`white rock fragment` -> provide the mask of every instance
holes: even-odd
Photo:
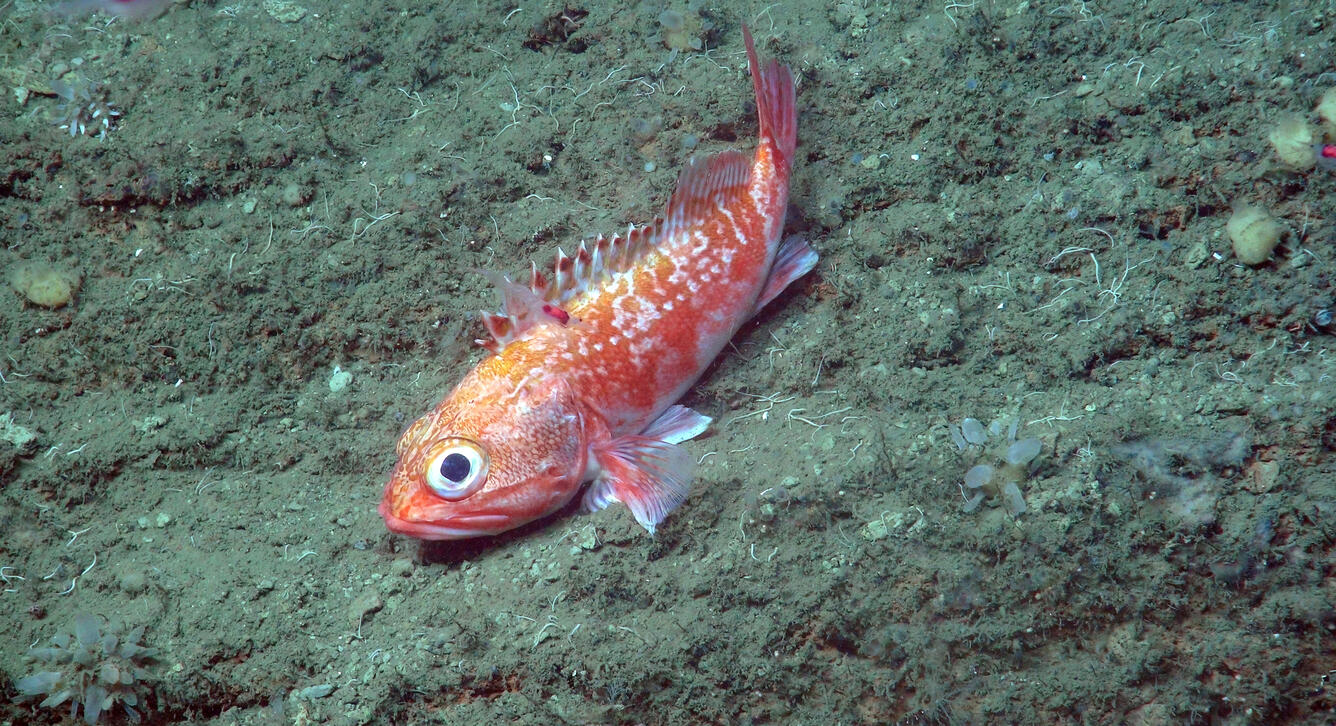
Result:
[[[885,512],[879,517],[864,524],[859,530],[860,536],[868,541],[877,541],[885,538],[893,531],[904,529],[904,535],[912,535],[924,526],[925,521],[922,511],[915,509],[895,512]]]
[[[14,445],[16,449],[23,450],[37,438],[36,433],[14,422],[12,412],[7,412],[0,416],[0,439],[7,441]]]
[[[282,23],[293,23],[298,22],[304,18],[308,12],[306,8],[289,0],[264,0],[263,6],[266,12],[273,18]]]
[[[331,393],[341,393],[351,382],[352,378],[352,374],[335,365],[333,371],[328,383]]]
[[[300,690],[297,694],[297,699],[307,700],[311,700],[323,698],[331,694],[334,689],[334,685],[326,683],[327,684],[321,684],[309,686]]]
[[[861,527],[859,531],[860,535],[867,541],[876,541],[884,538],[889,535],[890,528],[887,522],[882,519],[869,521]]]
[[[1023,495],[1015,482],[1008,481],[1003,487],[1002,496],[1006,509],[1014,517],[1026,512],[1027,508]]]

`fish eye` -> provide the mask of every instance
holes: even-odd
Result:
[[[485,450],[475,442],[464,439],[447,439],[436,444],[431,451],[424,474],[427,485],[439,496],[452,501],[466,498],[476,492],[486,480],[489,466],[489,458]]]

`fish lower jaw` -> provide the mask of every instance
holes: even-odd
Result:
[[[453,518],[446,522],[417,521],[403,519],[387,511],[381,511],[387,527],[394,532],[423,540],[432,541],[454,540],[494,535],[514,528],[514,519],[501,515],[476,515]]]

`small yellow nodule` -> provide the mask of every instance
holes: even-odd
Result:
[[[1258,206],[1244,204],[1237,207],[1227,224],[1226,231],[1231,240],[1236,257],[1241,262],[1250,266],[1256,266],[1266,262],[1277,245],[1284,229],[1266,210]]]
[[[8,276],[9,283],[16,292],[30,302],[37,305],[50,308],[59,308],[69,303],[80,286],[81,280],[77,274],[55,267],[43,262],[24,262],[14,266]]]
[[[1281,160],[1285,165],[1297,170],[1305,170],[1313,167],[1316,161],[1313,146],[1316,142],[1316,136],[1313,129],[1301,115],[1285,115],[1269,135],[1269,140]]]
[[[1336,86],[1324,92],[1320,98],[1315,110],[1323,122],[1325,133],[1328,141],[1336,142]]]

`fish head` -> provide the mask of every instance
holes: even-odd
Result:
[[[584,420],[577,397],[566,380],[553,376],[528,377],[517,385],[503,377],[480,377],[476,369],[433,411],[419,419],[400,437],[397,461],[378,508],[389,530],[426,540],[446,540],[498,534],[554,512],[573,498],[584,479],[588,458]]]

